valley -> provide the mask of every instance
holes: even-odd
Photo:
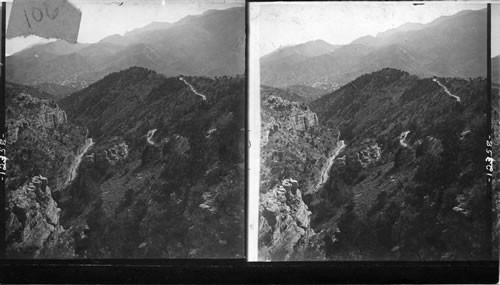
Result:
[[[178,259],[243,258],[245,242],[244,220],[245,110],[245,86],[244,7],[235,7],[221,10],[207,9],[199,15],[188,15],[173,23],[158,22],[118,35],[113,35],[91,44],[72,44],[59,40],[29,47],[7,58],[7,107],[9,167],[7,182],[7,255],[12,258],[44,259],[65,258],[144,258]]]
[[[337,147],[333,150],[333,155],[328,158],[327,162],[323,168],[321,172],[321,178],[320,182],[316,188],[317,189],[321,188],[328,180],[330,171],[335,159],[338,155],[345,147],[346,146],[343,140],[341,140],[337,143]]]
[[[71,164],[70,169],[70,174],[67,181],[64,185],[68,185],[76,178],[77,172],[83,157],[87,152],[94,144],[92,138],[87,138],[84,145],[82,150],[80,152],[76,157],[73,163]]]
[[[337,3],[316,3],[309,6],[284,3],[277,5],[283,10],[257,4],[259,13],[252,16],[260,28],[256,36],[262,40],[261,47],[272,51],[260,55],[260,92],[261,126],[258,261],[430,261],[487,260],[491,258],[491,195],[486,191],[488,184],[484,172],[484,143],[489,136],[486,67],[487,10],[479,5],[442,16],[423,22],[416,19],[429,7],[418,7],[402,4],[348,6]],[[400,23],[401,11],[417,22]],[[310,24],[302,15],[316,15],[317,19]],[[392,26],[388,31],[377,27],[382,22]],[[376,12],[388,17],[370,20]],[[349,27],[351,34],[331,27]],[[320,38],[297,44],[298,39]],[[496,70],[497,58],[492,59],[493,74]],[[301,23],[301,30],[296,29],[296,23]]]
[[[262,134],[266,143],[261,147],[261,200],[259,234],[259,259],[266,260],[454,260],[488,258],[490,245],[488,238],[490,231],[487,221],[490,198],[483,193],[486,182],[482,171],[482,143],[487,137],[485,79],[435,78],[421,78],[399,70],[386,68],[359,77],[332,93],[327,94],[308,104],[291,100],[291,96],[284,92],[262,87]],[[436,81],[449,86],[448,91],[460,98],[462,104],[443,95],[443,89]],[[319,121],[307,119],[317,116]]]
[[[66,167],[57,168],[65,183],[54,184],[54,176],[46,169],[31,170],[43,175],[50,186],[49,201],[58,208],[56,228],[46,238],[52,241],[46,246],[40,243],[39,250],[32,257],[44,258],[49,257],[98,258],[109,257],[192,258],[215,257],[232,258],[241,256],[244,244],[244,197],[243,193],[244,160],[243,127],[245,83],[243,77],[213,79],[197,77],[188,77],[193,86],[188,86],[177,78],[167,78],[150,70],[135,67],[116,74],[112,74],[83,90],[59,101],[58,105],[69,115],[63,126],[65,130],[82,129],[80,142],[70,144]],[[22,170],[24,164],[37,162],[36,158],[21,153],[21,157],[12,159]],[[13,175],[7,184],[14,189],[23,184],[22,175]],[[211,100],[202,104],[198,96],[193,96],[192,87],[210,96]],[[54,134],[48,128],[45,140],[57,142],[57,136],[67,137],[69,133]],[[12,205],[12,218],[21,221],[19,231],[24,226],[21,213]],[[19,129],[18,136],[30,134],[29,130]],[[40,208],[37,215],[45,215],[47,210]],[[19,242],[25,244],[27,237],[21,236]],[[114,99],[120,99],[113,105],[106,104]],[[20,149],[19,141],[11,146]],[[24,228],[25,233],[38,230]],[[34,204],[39,196],[32,196]],[[21,115],[27,111],[21,108]]]

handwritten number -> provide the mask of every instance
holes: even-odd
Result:
[[[29,19],[27,15],[26,10],[24,10],[25,17],[29,27],[31,30],[31,25]]]
[[[47,6],[45,9],[47,16],[48,17],[53,20],[57,17],[58,13],[58,8],[55,8],[53,11],[53,15],[51,16],[49,12]]]
[[[32,6],[31,17],[37,22],[41,22],[43,19],[43,14],[44,14],[41,8],[33,7]],[[48,18],[55,21],[56,16],[57,18],[59,12],[59,8],[57,7],[50,12],[49,11],[49,7],[45,7],[45,12]],[[32,28],[30,20],[27,13],[26,9],[24,9],[24,13],[28,26],[30,29]]]
[[[33,7],[32,10],[32,16],[35,21],[40,22],[43,18],[43,13],[39,8]],[[35,11],[38,11],[39,13],[39,17],[36,17],[35,15]]]

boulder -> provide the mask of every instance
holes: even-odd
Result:
[[[259,249],[260,253],[260,259],[285,260],[292,260],[303,255],[312,232],[310,228],[310,221],[311,213],[302,199],[301,191],[298,188],[298,182],[290,178],[282,181],[265,194],[261,195],[260,211],[259,240],[262,244]]]
[[[47,241],[53,241],[57,240],[57,235],[64,230],[59,224],[60,210],[52,197],[48,184],[47,178],[40,176],[35,176],[16,190],[7,193],[7,222],[6,229],[7,253],[9,257],[16,257],[35,258],[39,257],[41,252],[53,244]]]

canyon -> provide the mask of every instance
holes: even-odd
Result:
[[[487,205],[489,198],[481,194],[485,184],[480,171],[481,159],[481,141],[486,138],[486,98],[482,95],[486,87],[484,79],[436,78],[421,78],[396,69],[385,68],[378,71],[360,76],[348,84],[309,103],[303,102],[302,97],[280,89],[263,86],[261,90],[261,165],[259,237],[259,260],[447,260],[485,258],[489,256],[487,239],[489,228],[485,222],[489,211],[473,205]],[[461,104],[450,104],[449,96],[442,96],[443,89],[436,81],[448,86],[447,90],[461,99]],[[423,225],[437,221],[437,225],[428,228]]]
[[[51,95],[27,86],[10,84],[8,91],[8,122],[17,128],[9,128],[9,148],[13,153],[7,186],[9,190],[9,256],[36,258],[92,258],[119,257],[204,258],[208,257],[235,258],[243,256],[244,242],[244,193],[243,188],[244,162],[244,142],[241,138],[244,124],[244,77],[205,78],[186,76],[192,87],[213,99],[202,102],[185,83],[175,77],[167,78],[151,70],[135,67],[118,73],[111,74],[87,88],[55,101]],[[35,220],[26,220],[25,216],[37,216]],[[117,104],[107,104],[115,99]]]

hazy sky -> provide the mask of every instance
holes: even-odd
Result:
[[[78,38],[78,42],[85,43],[91,43],[96,42],[107,36],[114,34],[122,34],[127,31],[144,26],[154,21],[165,22],[175,22],[188,15],[198,15],[209,9],[225,9],[237,6],[244,6],[244,0],[131,0],[68,0],[82,11],[82,16],[79,34]],[[30,36],[25,38],[21,37],[7,40],[6,45],[6,50],[7,54],[12,54],[28,46],[49,41],[36,36]],[[10,15],[11,3],[7,3],[7,15]],[[121,6],[114,4],[124,2]],[[8,23],[9,17],[6,18]]]
[[[369,3],[365,2],[291,2],[289,3],[251,3],[250,10],[251,27],[257,21],[260,26],[260,52],[261,56],[269,53],[283,46],[297,44],[318,39],[322,39],[332,44],[347,44],[362,36],[369,35],[376,36],[376,34],[409,22],[422,23],[428,23],[441,16],[452,15],[462,10],[476,10],[486,8],[486,4],[458,2],[427,2],[423,5],[414,5],[410,2]]]
[[[500,4],[492,4],[491,7],[491,36],[492,34],[491,41],[491,53],[492,57],[494,57],[498,55],[500,55]]]

